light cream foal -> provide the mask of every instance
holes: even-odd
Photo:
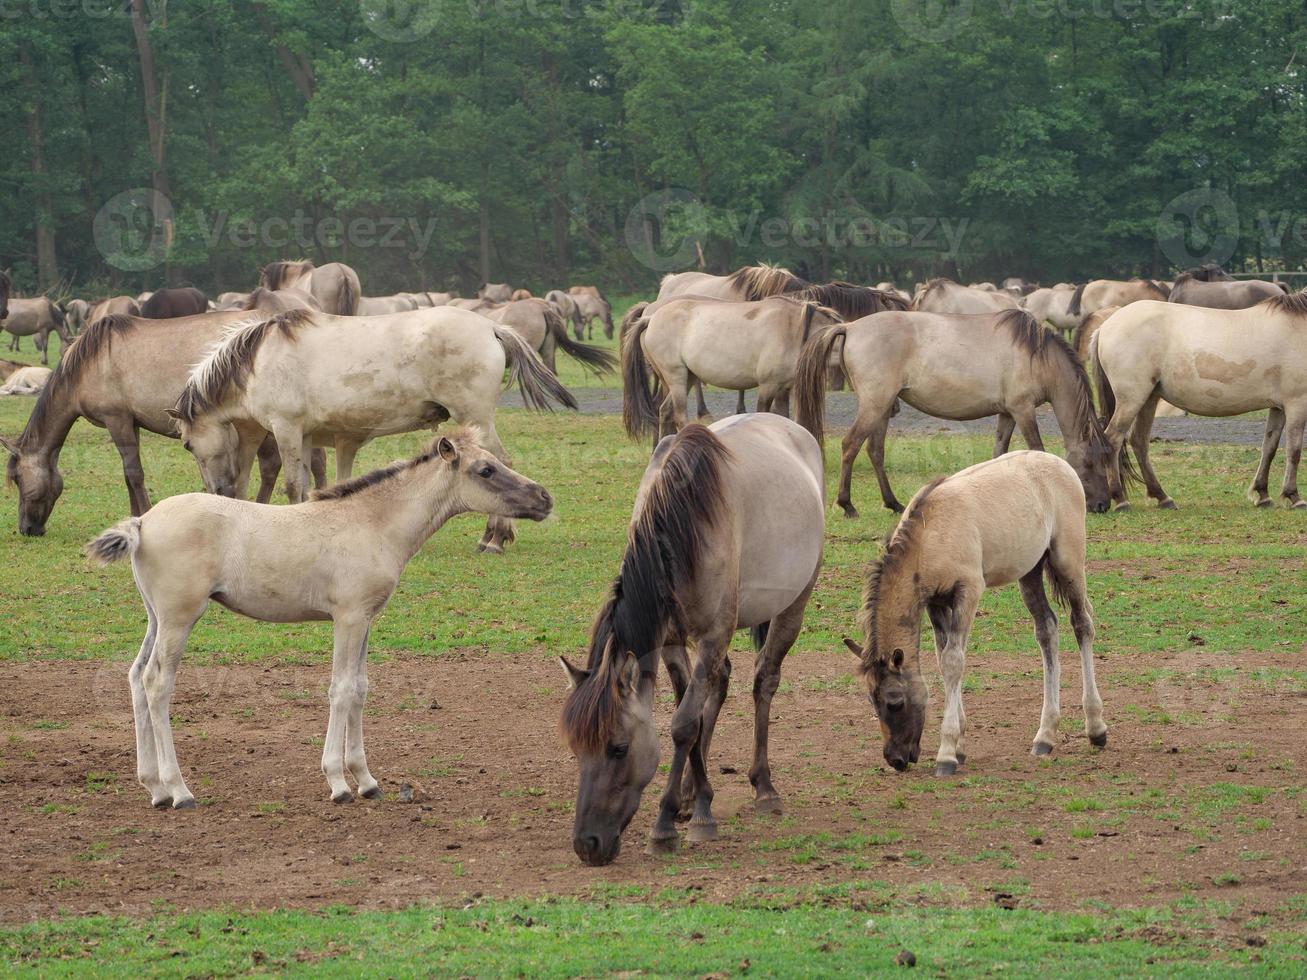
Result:
[[[408,561],[450,517],[471,511],[504,517],[543,520],[553,508],[546,489],[510,469],[467,433],[437,439],[427,453],[318,493],[316,500],[289,507],[275,507],[198,492],[168,498],[143,517],[131,518],[102,533],[85,547],[88,556],[105,565],[128,557],[149,618],[145,639],[129,674],[136,730],[138,778],[156,807],[191,808],[196,805],[177,761],[170,724],[170,706],[176,674],[190,631],[212,600],[247,617],[270,622],[333,621],[334,633],[330,711],[321,764],[335,803],[354,799],[345,775],[347,769],[363,797],[378,798],[382,793],[366,762],[361,721],[367,692],[367,646],[370,627],[389,600]]]

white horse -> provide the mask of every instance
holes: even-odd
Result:
[[[303,501],[307,486],[306,465],[312,445],[335,446],[338,479],[348,479],[357,449],[375,437],[437,426],[448,419],[480,429],[485,445],[507,464],[508,456],[495,429],[494,418],[506,365],[534,408],[547,408],[551,401],[575,409],[575,400],[518,334],[477,314],[444,307],[366,318],[296,311],[236,327],[195,367],[173,413],[185,445],[197,459],[207,490],[227,496],[244,496],[254,452],[269,431],[281,448],[289,500]],[[511,524],[492,517],[479,549],[499,554],[513,537]]]
[[[509,518],[545,519],[553,505],[545,489],[505,466],[467,434],[437,439],[427,453],[318,493],[315,502],[282,508],[198,493],[170,497],[142,517],[133,517],[102,533],[86,546],[87,555],[105,565],[128,557],[149,618],[146,635],[129,675],[136,730],[137,776],[156,807],[193,808],[196,803],[181,774],[170,726],[170,706],[176,673],[191,630],[212,600],[235,612],[270,623],[332,620],[334,628],[330,713],[321,763],[335,803],[354,799],[344,773],[348,769],[363,797],[378,798],[382,793],[365,760],[362,721],[367,690],[367,649],[370,626],[386,605],[408,561],[449,518],[469,510]]]

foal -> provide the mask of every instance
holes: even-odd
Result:
[[[196,804],[182,777],[173,744],[169,713],[176,672],[190,632],[211,599],[242,615],[269,622],[334,621],[330,711],[321,764],[337,804],[354,799],[344,774],[347,767],[363,797],[376,798],[382,793],[366,762],[361,720],[367,691],[367,645],[370,626],[387,603],[408,561],[449,518],[469,510],[509,518],[545,519],[553,504],[546,489],[508,468],[466,433],[436,440],[424,454],[317,493],[311,502],[279,508],[200,492],[170,497],[141,517],[133,517],[102,533],[85,547],[88,556],[105,564],[129,557],[147,612],[149,628],[129,674],[137,738],[137,775],[155,807],[192,808]]]
[[[1044,665],[1044,704],[1032,752],[1039,757],[1053,752],[1060,715],[1060,673],[1057,620],[1043,587],[1045,573],[1059,602],[1069,604],[1083,669],[1083,701],[1089,740],[1101,748],[1108,738],[1093,666],[1093,614],[1085,584],[1085,497],[1081,482],[1069,464],[1050,453],[1027,451],[1008,454],[930,483],[913,497],[882,558],[868,571],[862,616],[865,644],[844,640],[860,661],[880,723],[886,761],[899,772],[918,759],[928,694],[919,665],[920,623],[923,608],[930,618],[946,694],[936,775],[952,775],[966,757],[959,749],[966,722],[961,696],[967,641],[984,589],[1019,582],[1023,600],[1033,616]]]

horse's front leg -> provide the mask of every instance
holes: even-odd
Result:
[[[329,690],[329,717],[322,758],[322,769],[330,786],[332,802],[346,803],[353,801],[353,794],[345,778],[346,744],[348,722],[357,696],[358,678],[357,670],[360,651],[365,658],[370,619],[360,612],[339,613],[334,619],[334,644],[332,664],[332,677]],[[361,751],[362,741],[360,729],[359,746]]]
[[[1304,440],[1304,429],[1307,424],[1307,405],[1286,409],[1287,443],[1286,447],[1287,451],[1286,470],[1281,496],[1296,509],[1307,509],[1307,503],[1300,498],[1297,485],[1297,477],[1302,455]]]
[[[302,502],[305,498],[307,490],[306,468],[306,441],[302,432],[296,425],[274,423],[273,432],[284,470],[286,490],[289,502],[293,504]]]
[[[965,667],[966,643],[973,623],[981,586],[963,587],[950,616],[946,617],[945,645],[939,653],[939,662],[945,688],[945,702],[936,770],[936,776],[950,776],[954,774],[959,763],[958,748],[965,731],[965,712],[962,702],[962,680]]]
[[[358,786],[359,796],[370,799],[378,799],[383,795],[378,782],[370,772],[366,759],[363,736],[363,716],[369,685],[367,674],[367,656],[368,634],[366,631],[354,667],[355,684],[346,725],[346,741],[345,764]]]
[[[1044,451],[1045,448],[1038,425],[1034,406],[1030,406],[1013,413],[1016,423],[1029,450]]]
[[[1021,596],[1033,618],[1036,638],[1043,658],[1044,691],[1040,725],[1033,742],[1032,754],[1036,756],[1050,755],[1056,746],[1057,730],[1060,719],[1060,666],[1057,617],[1048,601],[1043,582],[1043,561],[1035,568],[1020,579]]]
[[[141,516],[149,510],[151,505],[145,483],[143,468],[140,457],[139,431],[134,419],[114,416],[104,418],[105,425],[122,459],[123,473],[128,492],[132,516]]]
[[[1285,414],[1280,408],[1272,407],[1268,413],[1260,462],[1250,491],[1255,500],[1256,506],[1264,508],[1273,506],[1273,502],[1269,496],[1269,472],[1280,442],[1286,422]]]
[[[999,413],[995,439],[994,456],[996,458],[1009,452],[1011,439],[1016,425],[1015,419],[1007,413]]]
[[[271,500],[282,465],[281,458],[276,439],[271,433],[267,433],[259,445],[256,454],[258,459],[260,476],[260,484],[256,500],[260,503],[267,503]]]

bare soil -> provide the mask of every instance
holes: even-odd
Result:
[[[576,768],[555,734],[563,680],[546,651],[511,658],[473,651],[438,657],[400,655],[373,665],[367,718],[370,764],[387,791],[383,801],[332,805],[317,765],[326,718],[327,666],[183,667],[174,709],[179,756],[201,806],[192,812],[154,811],[134,778],[134,746],[124,664],[38,663],[0,666],[5,697],[0,736],[0,919],[17,922],[65,912],[146,913],[158,907],[392,906],[484,896],[594,895],[688,889],[708,900],[793,900],[841,882],[870,886],[835,901],[871,902],[890,894],[926,903],[1008,902],[1027,907],[1078,908],[1093,898],[1114,906],[1156,905],[1185,895],[1230,902],[1239,915],[1285,916],[1285,900],[1307,892],[1306,692],[1286,671],[1301,669],[1302,653],[1234,655],[1198,650],[1154,659],[1099,658],[1111,735],[1106,751],[1093,750],[1079,731],[1079,660],[1064,655],[1063,744],[1050,762],[1026,754],[1038,720],[1041,683],[1034,644],[1030,650],[970,657],[968,761],[954,780],[936,780],[931,762],[938,735],[937,695],[918,768],[898,775],[882,765],[875,723],[843,657],[809,652],[792,654],[774,709],[772,760],[787,809],[782,818],[754,815],[747,777],[751,735],[750,656],[736,655],[733,687],[710,759],[723,838],[661,859],[642,853],[662,776],[655,780],[613,866],[582,867],[569,847]],[[417,802],[399,802],[400,783],[417,786]],[[671,707],[662,695],[659,728],[666,733]],[[1210,668],[1233,668],[1238,676],[1217,680]]]

